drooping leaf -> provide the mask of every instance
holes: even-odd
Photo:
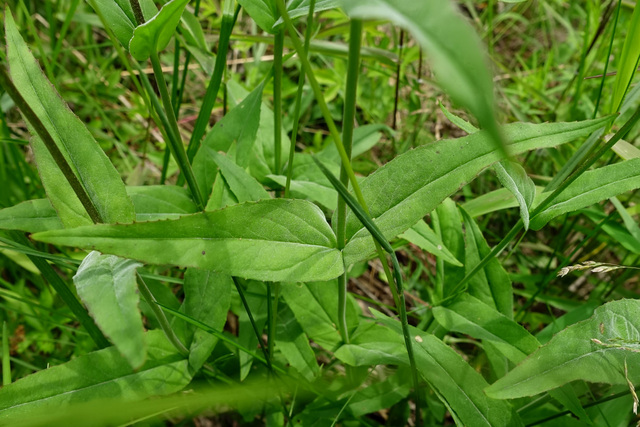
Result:
[[[81,356],[61,365],[51,367],[26,377],[0,389],[0,423],[10,425],[16,425],[28,415],[37,411],[51,411],[58,412],[71,403],[81,403],[97,399],[118,398],[129,401],[139,400],[152,396],[164,395],[176,392],[185,387],[191,380],[187,361],[182,358],[167,340],[162,331],[152,331],[145,334],[148,348],[148,358],[144,366],[138,371],[134,371],[126,360],[114,346]]]
[[[640,300],[621,300],[608,303],[596,309],[594,315],[589,319],[570,326],[557,334],[545,345],[532,354],[523,362],[504,377],[498,380],[486,390],[487,395],[500,399],[509,399],[535,395],[558,387],[574,380],[612,384],[628,384],[624,372],[625,361],[629,367],[628,378],[633,383],[640,381],[640,371],[633,368],[640,365]]]
[[[468,284],[468,290],[469,294],[479,299],[486,304],[511,319],[513,315],[513,297],[512,284],[508,274],[497,259],[493,258],[482,270],[475,274]],[[469,273],[480,261],[490,253],[491,249],[487,243],[478,225],[465,211],[461,209],[466,228],[465,241],[465,275]]]
[[[134,58],[140,61],[148,59],[151,55],[163,50],[167,45],[171,39],[180,21],[181,15],[189,0],[171,0],[163,6],[157,14],[143,24],[136,27],[129,42],[129,51]]]
[[[372,216],[385,236],[390,239],[406,230],[431,211],[442,201],[485,168],[500,159],[500,154],[484,131],[455,140],[445,140],[423,146],[399,156],[362,181],[361,188]],[[591,121],[545,124],[540,125],[517,123],[504,126],[503,132],[508,142],[509,151],[514,155],[528,150],[555,146],[588,134],[604,125],[610,118],[605,118]],[[370,235],[353,214],[349,213],[347,219],[347,237],[349,241],[344,250],[345,265],[365,259],[374,251],[374,244]]]
[[[503,141],[496,119],[494,102],[492,77],[482,43],[473,29],[456,10],[455,3],[447,0],[434,0],[418,3],[412,0],[343,0],[343,6],[349,17],[361,19],[385,19],[409,30],[431,59],[431,63],[437,80],[455,102],[466,107],[478,120],[482,128],[488,131],[492,145],[502,147]]]
[[[439,236],[422,220],[404,233],[400,235],[400,237],[416,245],[422,249],[436,256],[441,257],[444,261],[456,266],[460,267],[463,265],[449,250],[444,244]]]
[[[244,168],[248,166],[251,159],[252,150],[257,138],[261,114],[261,100],[264,83],[262,83],[242,100],[236,107],[231,109],[214,127],[207,135],[194,158],[193,167],[199,187],[207,200],[217,174],[217,166],[213,153],[222,152],[228,153],[235,141],[235,160],[237,165]]]
[[[168,264],[205,269],[242,277],[276,281],[306,281],[327,280],[336,277],[344,271],[340,253],[336,248],[335,236],[324,218],[324,214],[313,204],[299,200],[272,199],[235,205],[216,211],[184,216],[176,220],[136,223],[128,225],[102,225],[35,233],[32,238],[51,243],[97,250],[154,264]]]
[[[61,98],[47,79],[19,33],[12,15],[9,11],[5,17],[5,25],[7,44],[7,57],[10,67],[10,75],[18,90],[42,122],[75,174],[102,218],[107,223],[126,223],[135,220],[133,204],[126,193],[124,184],[116,170],[86,127],[73,113]],[[88,216],[70,186],[45,148],[38,138],[34,138],[34,153],[41,172],[43,184],[64,225],[70,227],[90,223]]]
[[[227,156],[213,151],[208,153],[218,166],[222,175],[232,192],[233,192],[239,203],[250,201],[256,201],[270,198],[269,194],[259,182],[257,181],[242,168],[232,161]]]
[[[525,230],[528,230],[529,224],[529,212],[533,204],[536,192],[535,185],[524,169],[519,163],[509,160],[502,160],[493,166],[498,178],[503,186],[513,193],[520,207],[520,215],[524,225]]]
[[[463,333],[484,341],[489,341],[505,356],[514,363],[518,363],[539,347],[538,341],[528,331],[508,317],[469,294],[462,294],[452,303],[445,306],[434,307],[433,312],[435,319],[448,330]]]
[[[231,291],[233,287],[233,282],[230,276],[207,270],[202,270],[191,268],[186,271],[183,288],[185,297],[182,309],[185,315],[204,323],[221,332],[224,327],[231,302]],[[191,341],[189,356],[189,362],[192,369],[197,372],[211,354],[219,339],[203,330],[190,327],[189,329],[193,334]]]
[[[530,227],[534,230],[539,230],[552,219],[559,215],[586,207],[598,202],[640,187],[640,158],[625,161],[585,172],[561,193],[550,206],[531,220]]]
[[[115,346],[130,364],[133,369],[137,369],[144,363],[146,356],[146,349],[144,339],[144,329],[140,312],[138,308],[139,300],[135,271],[141,264],[134,261],[111,255],[102,255],[98,252],[93,251],[87,255],[78,269],[73,279],[78,295],[86,307],[89,313],[103,333]]]

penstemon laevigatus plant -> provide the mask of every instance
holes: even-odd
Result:
[[[97,411],[97,425],[124,423],[167,412],[170,416],[224,405],[233,407],[248,419],[260,414],[267,423],[372,423],[366,415],[411,399],[415,424],[438,422],[438,400],[459,425],[522,425],[529,400],[509,400],[546,392],[581,419],[589,419],[569,381],[579,380],[632,387],[637,380],[637,352],[614,343],[637,342],[638,304],[634,299],[602,304],[588,321],[568,326],[548,343],[528,332],[514,316],[514,294],[510,277],[496,257],[524,229],[540,230],[552,219],[640,187],[638,157],[589,170],[597,161],[629,133],[640,116],[640,109],[618,127],[612,115],[575,122],[498,124],[491,71],[479,37],[450,0],[422,2],[381,0],[307,1],[261,0],[223,1],[217,56],[212,56],[199,19],[200,1],[170,0],[159,8],[150,0],[88,0],[167,145],[160,184],[169,176],[170,154],[179,170],[175,185],[127,186],[84,123],[70,110],[49,81],[51,65],[43,72],[23,38],[10,8],[5,9],[5,43],[0,84],[19,109],[32,135],[30,144],[46,196],[0,210],[1,242],[27,255],[91,337],[98,349],[11,383],[8,349],[3,352],[4,387],[0,391],[0,420],[10,424],[27,417],[35,423],[62,424]],[[424,145],[400,155],[361,180],[356,175],[351,158],[361,150],[354,126],[363,53],[385,61],[379,52],[362,45],[365,22],[385,19],[409,32],[429,58],[435,79],[455,103],[465,107],[477,120],[480,130],[444,109],[444,113],[469,136]],[[227,70],[227,51],[242,9],[271,39],[275,65],[249,93],[230,80],[224,91],[235,104],[213,128],[206,129]],[[348,17],[347,72],[341,132],[317,75],[312,41],[317,13],[338,8]],[[489,247],[471,211],[457,206],[448,198],[490,166],[520,211],[520,218],[494,249]],[[436,276],[429,295],[429,310],[419,323],[409,323],[401,263],[395,253],[399,236],[436,255]],[[373,257],[380,259],[398,315],[398,320],[373,309],[364,314],[347,290],[350,269]],[[540,194],[516,157],[523,153],[570,143],[584,137],[593,143],[569,159],[560,179]],[[295,152],[304,86],[309,86],[333,145],[313,155]],[[207,76],[207,89],[187,146],[178,120],[191,58]],[[632,14],[609,113],[633,107],[634,95],[623,105],[640,51],[633,41],[640,18]],[[290,141],[283,129],[283,68],[287,46],[300,67]],[[488,377],[478,372],[443,339],[457,332],[482,342],[493,370]],[[83,262],[42,252],[24,237],[26,231],[33,241],[78,248]],[[176,41],[172,86],[166,82],[161,55],[174,37]],[[46,259],[50,258],[73,271],[74,293]],[[238,316],[238,336],[224,330],[229,310]],[[183,293],[179,299],[157,281],[179,281]],[[273,111],[263,100],[263,92],[273,79]],[[294,19],[307,16],[304,39],[299,38]],[[328,369],[318,365],[318,351],[332,360]],[[603,144],[595,144],[613,125],[617,131]],[[156,274],[163,265],[174,266],[164,277]],[[154,80],[141,68],[150,60]],[[83,403],[64,413],[59,408],[74,403]],[[431,213],[431,228],[423,219]]]

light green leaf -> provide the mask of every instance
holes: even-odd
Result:
[[[539,344],[536,338],[520,325],[478,299],[468,294],[462,294],[452,303],[446,306],[433,307],[433,314],[438,323],[448,330],[463,333],[484,341],[489,341],[505,356],[514,363],[519,363],[528,355],[538,348]]]
[[[35,233],[32,238],[55,244],[93,249],[154,264],[170,264],[179,266],[200,268],[242,277],[274,281],[315,281],[332,279],[344,272],[340,254],[336,247],[336,238],[318,207],[308,202],[297,200],[274,199],[235,205],[216,211],[184,216],[176,220],[136,223],[129,225],[102,225]]]
[[[463,265],[449,250],[444,244],[439,236],[422,220],[404,233],[398,236],[416,245],[422,249],[436,256],[440,257],[445,261],[455,266],[462,267]]]
[[[468,285],[468,293],[490,306],[510,319],[513,315],[513,299],[512,284],[508,274],[497,259],[493,258],[488,264],[471,279]],[[465,211],[461,209],[466,228],[465,241],[465,274],[467,274],[487,256],[491,251],[479,227],[475,222]]]
[[[492,77],[483,45],[477,34],[456,9],[455,3],[448,0],[434,0],[419,2],[412,0],[343,0],[344,9],[351,18],[366,19],[381,19],[390,21],[410,31],[429,57],[438,82],[456,103],[466,107],[478,120],[482,128],[488,131],[491,143],[503,149],[503,140],[496,120]]]
[[[7,425],[18,425],[25,417],[37,411],[48,411],[60,412],[69,404],[87,402],[97,399],[111,398],[132,401],[140,400],[152,396],[164,395],[176,392],[184,388],[191,380],[187,363],[167,340],[162,331],[153,331],[146,334],[148,349],[148,360],[140,370],[135,372],[115,347],[108,348],[81,356],[61,365],[51,367],[26,377],[0,389],[0,423]]]
[[[290,185],[291,193],[294,198],[307,199],[316,202],[330,210],[333,211],[337,208],[337,201],[338,195],[334,188],[316,182],[303,180],[291,180]],[[283,187],[286,185],[287,177],[283,175],[274,175],[270,174],[266,177]]]
[[[310,345],[309,340],[302,329],[291,309],[287,305],[282,304],[277,317],[278,321],[276,328],[276,346],[290,365],[300,373],[303,377],[312,382],[318,374],[320,370],[315,354]],[[286,284],[283,286],[292,286]]]
[[[269,194],[258,181],[257,181],[242,168],[231,160],[227,156],[214,151],[210,151],[209,155],[218,166],[224,179],[235,196],[239,203],[250,201],[257,201],[263,199],[268,199],[272,197]]]
[[[613,151],[624,160],[628,160],[636,158],[640,158],[640,149],[631,144],[626,141],[621,139],[612,147]]]
[[[185,296],[182,309],[185,315],[204,323],[221,332],[225,325],[231,302],[231,292],[234,285],[231,277],[227,275],[218,273],[208,270],[202,270],[190,268],[185,274],[183,289]],[[201,329],[189,325],[189,330],[193,335],[191,341],[189,356],[189,363],[192,369],[197,372],[210,355],[218,341],[218,338]]]
[[[473,178],[483,169],[500,160],[500,154],[487,133],[482,131],[472,135],[454,140],[444,140],[417,148],[399,156],[362,181],[361,188],[372,216],[385,236],[390,239],[405,231],[440,204],[444,199]],[[513,155],[530,150],[556,146],[586,135],[604,125],[611,118],[607,117],[602,119],[571,123],[533,124],[516,123],[504,126],[503,132],[507,140],[509,150]],[[371,236],[354,215],[350,212],[347,217],[347,237],[349,241],[344,250],[345,265],[365,259],[375,251]]]
[[[619,300],[604,305],[596,309],[594,314],[590,319],[575,324],[556,334],[551,340],[504,377],[498,380],[486,390],[487,395],[501,399],[509,399],[538,394],[576,380],[612,384],[628,384],[624,372],[625,360],[629,367],[628,378],[633,383],[640,381],[640,370],[636,369],[640,364],[640,300]]]
[[[640,7],[636,4],[633,14],[629,22],[629,26],[620,58],[614,86],[611,107],[611,113],[618,112],[628,90],[630,84],[638,66],[638,62],[640,59]]]
[[[539,230],[552,219],[567,212],[572,212],[609,198],[640,187],[640,158],[625,161],[586,172],[579,177],[558,196],[549,207],[535,217],[531,219],[530,227],[534,230]]]
[[[518,203],[513,194],[507,188],[502,188],[481,195],[462,204],[462,208],[473,218],[497,211],[518,206]],[[538,204],[543,198],[544,187],[536,186],[536,194],[534,200],[534,206]]]
[[[9,11],[5,17],[5,25],[7,44],[7,57],[13,82],[26,101],[38,116],[62,153],[104,221],[108,223],[128,223],[134,220],[134,207],[126,193],[124,184],[116,170],[84,124],[77,118],[60,97],[45,76],[19,33],[12,16]],[[33,143],[34,153],[46,191],[63,224],[68,227],[92,223],[70,186],[45,148],[38,138],[34,138]]]
[[[63,225],[48,199],[36,199],[23,202],[11,207],[5,208],[0,210],[0,229],[13,230],[21,230],[34,233],[35,232],[44,231],[63,228]]]
[[[93,9],[99,12],[105,19],[106,24],[108,25],[122,45],[128,48],[131,37],[136,26],[135,18],[129,0],[87,0]]]
[[[275,33],[275,27],[282,23],[274,0],[237,0],[241,5],[258,25],[263,30],[269,33]],[[292,19],[298,17],[307,15],[309,8],[309,0],[296,0],[285,2],[289,15]],[[338,0],[317,0],[314,11],[318,12],[338,7]]]
[[[468,134],[476,133],[479,129],[467,121],[456,115],[452,113],[440,102],[439,103],[440,109],[448,120],[453,124]]]
[[[499,180],[503,186],[513,193],[520,207],[520,215],[523,221],[525,230],[528,230],[529,224],[529,212],[534,201],[536,192],[535,185],[524,169],[519,163],[509,160],[504,160],[497,163],[493,166]]]
[[[130,364],[133,369],[137,369],[144,363],[146,356],[146,350],[144,340],[144,329],[140,312],[138,308],[139,300],[135,271],[141,264],[134,261],[110,255],[102,255],[98,252],[93,251],[87,255],[78,269],[73,279],[78,295],[86,307],[89,313],[105,336],[110,340]]]
[[[146,60],[153,54],[163,50],[167,45],[171,39],[180,21],[181,15],[189,0],[171,0],[163,6],[159,12],[152,18],[148,20],[143,24],[136,27],[133,33],[133,36],[129,42],[129,51],[134,58],[140,61]]]
[[[484,394],[484,390],[488,385],[484,378],[460,356],[457,352],[433,335],[424,332],[414,327],[410,327],[410,333],[414,340],[413,346],[416,360],[416,365],[421,376],[434,388],[457,418],[461,420],[463,425],[484,426],[523,426],[522,422],[511,406]],[[377,320],[395,332],[400,340],[402,335],[400,322],[389,318],[373,309],[372,311]]]
[[[231,109],[214,127],[207,135],[194,158],[193,165],[194,173],[204,197],[208,199],[217,175],[217,166],[214,153],[221,152],[229,153],[235,141],[235,151],[234,156],[237,165],[243,168],[247,167],[250,162],[259,127],[261,114],[262,94],[264,86],[264,81],[241,101],[236,107]]]

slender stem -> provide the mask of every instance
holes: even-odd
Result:
[[[238,282],[238,278],[234,277],[232,279],[240,297],[245,310],[248,316],[253,329],[263,354],[268,367],[270,371],[273,371],[273,367],[271,361],[268,351],[265,347],[256,323],[253,316],[241,286]]]
[[[102,223],[103,219],[87,192],[80,182],[55,141],[44,124],[18,90],[9,76],[4,65],[0,63],[0,85],[9,95],[46,146],[47,149],[70,185],[91,219],[95,223]]]
[[[598,94],[594,111],[593,118],[596,118],[600,103],[605,81],[606,80],[609,63],[610,61],[613,43],[616,35],[616,29],[618,21],[622,0],[619,0],[616,10],[613,27],[605,63],[605,66],[600,83]]]
[[[138,288],[141,294],[151,309],[165,334],[174,347],[184,356],[189,356],[189,351],[175,334],[163,310],[161,309],[146,283],[140,274],[136,272],[139,284]]]
[[[282,121],[282,85],[283,63],[283,56],[284,34],[283,30],[279,28],[274,37],[274,76],[273,81],[274,125],[274,173],[279,176],[281,167]]]
[[[357,198],[367,213],[368,209],[351,165],[350,159],[346,152],[339,132],[332,118],[321,88],[315,76],[309,60],[304,54],[304,48],[298,37],[287,11],[283,0],[275,0],[284,23],[285,27],[296,50],[302,66],[306,74],[324,118],[327,126],[336,146],[342,162],[343,166],[346,170]]]
[[[398,54],[398,60],[396,70],[395,95],[394,100],[394,104],[392,124],[392,128],[397,131],[397,119],[398,109],[399,95],[401,75],[402,60],[404,39],[405,33],[401,28],[399,37]]]
[[[292,134],[287,168],[287,178],[285,186],[285,198],[290,198],[290,187],[293,171],[294,156],[299,124],[302,96],[305,80],[305,74],[303,71],[299,76],[294,111]],[[304,54],[308,55],[313,27],[313,18],[315,10],[315,6],[316,0],[310,0],[309,9],[307,20],[307,26],[305,32]]]

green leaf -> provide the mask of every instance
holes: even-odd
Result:
[[[454,350],[433,335],[424,332],[414,327],[410,327],[410,332],[414,340],[414,349],[417,367],[420,374],[437,392],[455,415],[464,425],[483,426],[521,426],[522,422],[511,406],[500,401],[486,396],[484,390],[488,385],[482,376],[472,367]],[[401,326],[399,322],[389,318],[372,309],[375,318],[396,333],[400,341],[401,333]]]
[[[272,198],[269,194],[258,181],[246,172],[246,171],[231,160],[225,155],[212,151],[208,154],[212,159],[217,164],[224,179],[240,204],[248,201],[255,201]]]
[[[73,279],[79,297],[87,308],[89,313],[104,334],[116,347],[129,363],[133,369],[137,369],[144,364],[146,356],[146,349],[144,341],[144,329],[140,312],[138,308],[139,300],[135,270],[142,265],[134,261],[110,255],[103,255],[94,251],[87,255],[78,269]]]
[[[205,323],[216,330],[222,331],[226,321],[231,302],[231,292],[234,286],[231,276],[207,270],[189,268],[185,274],[183,289],[185,296],[182,309],[185,314],[195,320]],[[190,326],[189,330],[193,335],[191,342],[189,356],[189,363],[192,369],[197,372],[211,354],[218,341],[218,338],[201,329]]]
[[[38,116],[54,140],[102,218],[107,223],[128,223],[134,220],[134,207],[126,193],[124,184],[116,170],[84,124],[71,111],[42,72],[38,64],[20,35],[10,12],[5,15],[5,25],[7,44],[7,56],[13,82],[25,100]],[[33,138],[34,153],[46,191],[63,224],[68,227],[92,223],[83,207],[51,156],[38,138]]]
[[[520,207],[520,215],[523,221],[524,229],[528,231],[529,223],[529,212],[534,201],[536,192],[535,185],[524,169],[519,163],[509,160],[503,160],[493,166],[499,180],[503,186],[513,193]]]
[[[207,135],[194,158],[193,167],[199,187],[207,200],[217,174],[217,165],[215,161],[215,152],[229,152],[235,142],[235,151],[234,156],[237,165],[243,168],[248,167],[260,124],[262,96],[264,81],[241,101],[236,107],[231,109],[214,127]]]
[[[469,294],[477,298],[489,306],[511,319],[513,315],[513,299],[512,284],[508,274],[497,259],[493,258],[488,263],[483,270],[478,272],[470,281],[468,287]],[[468,274],[485,257],[492,251],[485,239],[478,225],[464,210],[460,209],[464,220],[467,231],[465,235],[466,244],[465,247],[465,274]]]
[[[137,222],[165,219],[175,219],[181,216],[198,212],[188,190],[181,187],[164,185],[156,186],[126,186],[126,191],[134,205]],[[4,209],[0,209],[0,229],[15,230],[20,230],[32,233],[51,230],[62,229],[63,225],[53,207],[48,199],[35,199]],[[90,225],[90,221],[86,222],[79,225]]]
[[[498,380],[486,390],[487,395],[501,399],[509,399],[535,395],[558,387],[571,381],[580,380],[591,382],[614,384],[628,384],[624,372],[625,361],[629,367],[629,380],[633,383],[640,381],[640,371],[634,368],[640,365],[640,300],[619,300],[604,305],[596,309],[594,315],[589,319],[573,325],[556,334],[551,340],[504,377]]]
[[[275,5],[275,1],[271,0],[237,0],[262,30],[273,34],[275,31],[274,27],[278,26],[282,21]],[[287,8],[289,15],[292,19],[298,17],[307,15],[309,8],[309,0],[296,0],[287,2]],[[314,8],[316,12],[332,9],[338,7],[338,0],[318,0]]]
[[[640,7],[636,5],[630,21],[628,30],[620,57],[620,61],[613,90],[611,109],[612,113],[619,111],[633,77],[636,72],[640,58]]]
[[[390,239],[407,230],[463,185],[473,179],[483,169],[500,160],[500,154],[485,131],[480,132],[455,140],[444,140],[417,148],[399,156],[362,181],[361,188],[373,218],[386,237]],[[539,148],[552,147],[586,135],[604,125],[611,118],[571,123],[531,124],[516,123],[504,126],[503,132],[507,140],[509,151],[514,155],[522,152]],[[349,241],[344,250],[345,265],[365,259],[375,251],[371,236],[350,211],[347,217],[347,237]]]
[[[129,0],[87,0],[93,9],[97,11],[104,16],[105,21],[121,44],[127,48],[136,26],[135,18]]]
[[[640,187],[640,158],[622,162],[585,172],[561,193],[548,208],[531,219],[530,227],[534,230],[539,230],[552,219],[562,214],[580,209],[601,201]]]
[[[383,381],[375,383],[361,390],[358,390],[349,401],[349,408],[356,417],[390,408],[401,400],[407,397],[411,388],[410,370],[405,367],[401,367],[396,371]]]
[[[115,347],[108,348],[81,356],[61,365],[51,367],[26,377],[0,389],[0,423],[8,425],[18,425],[23,418],[37,411],[53,411],[57,413],[69,404],[87,402],[96,399],[112,398],[133,401],[152,396],[164,395],[176,392],[184,388],[191,380],[187,363],[176,351],[161,331],[151,331],[146,334],[148,349],[148,360],[140,370],[134,371],[126,360]]]
[[[190,0],[171,0],[163,6],[155,16],[143,24],[136,27],[129,42],[129,51],[134,58],[140,61],[148,59],[151,55],[163,50],[167,45],[171,39],[180,21],[181,15]]]
[[[422,249],[438,257],[440,257],[446,262],[455,266],[462,267],[463,265],[449,250],[444,244],[441,238],[422,220],[404,233],[398,236],[416,245]]]
[[[309,340],[304,333],[293,312],[287,305],[282,304],[277,317],[278,321],[276,329],[276,346],[290,365],[300,373],[303,377],[312,382],[318,374],[320,370],[315,354],[310,345]],[[283,286],[291,286],[286,284]]]
[[[340,254],[336,247],[336,238],[318,207],[306,201],[274,199],[235,205],[216,211],[184,216],[176,220],[136,223],[129,225],[102,225],[35,233],[32,238],[55,244],[93,249],[153,264],[170,264],[179,266],[200,268],[242,277],[274,281],[319,281],[334,278],[344,272]]]
[[[477,128],[467,121],[456,115],[452,113],[440,102],[439,103],[440,109],[448,120],[453,124],[468,134],[476,133],[479,129]]]
[[[526,329],[503,314],[473,296],[463,293],[450,304],[433,308],[433,314],[438,323],[448,330],[462,333],[484,341],[489,341],[505,356],[514,363],[518,363],[539,347],[538,341]]]
[[[245,293],[246,301],[253,318],[254,325],[252,323],[247,311],[243,304],[238,313],[239,332],[238,333],[238,343],[245,348],[254,349],[258,349],[258,339],[253,325],[259,332],[263,331],[267,321],[267,317],[269,300],[267,297],[267,288],[264,282],[247,282],[247,290]],[[240,381],[244,380],[250,373],[253,362],[255,358],[251,355],[241,351],[238,355],[240,366]],[[252,290],[249,293],[248,289]]]
[[[462,204],[462,208],[473,218],[497,211],[518,206],[518,203],[513,194],[506,188],[502,188],[481,195]],[[536,194],[534,200],[534,206],[541,202],[543,198],[542,194],[544,190],[544,187],[536,186]]]
[[[503,139],[497,124],[495,112],[492,77],[483,45],[475,31],[456,10],[455,3],[448,0],[432,0],[417,3],[413,0],[343,0],[344,9],[351,18],[388,20],[410,31],[429,57],[438,82],[447,92],[455,102],[466,107],[478,120],[482,128],[487,131],[493,145],[503,150]]]

